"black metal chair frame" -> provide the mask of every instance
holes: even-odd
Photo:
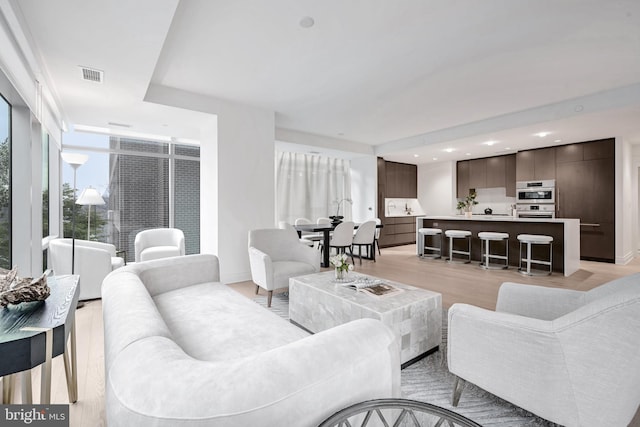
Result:
[[[449,410],[424,402],[406,399],[378,399],[361,402],[341,410],[331,416],[321,423],[318,427],[363,427],[376,418],[387,426],[408,426],[425,427],[418,420],[416,413],[424,413],[435,416],[438,420],[433,427],[439,427],[446,424],[450,427],[456,426],[467,427],[482,427],[481,425],[463,416]],[[352,424],[348,419],[365,413],[362,423]],[[394,410],[392,414],[385,415],[384,410]]]

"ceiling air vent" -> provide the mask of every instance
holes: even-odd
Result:
[[[83,80],[98,83],[102,83],[104,76],[104,72],[100,70],[80,66],[81,71]]]

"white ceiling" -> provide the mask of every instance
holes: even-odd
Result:
[[[14,7],[20,13],[69,123],[105,127],[111,122],[129,124],[130,130],[196,139],[206,115],[143,101],[150,84],[274,110],[278,127],[373,145],[385,159],[418,163],[465,158],[465,152],[476,158],[512,150],[616,136],[640,143],[640,2],[636,0],[485,0],[320,0],[102,0],[13,0]],[[106,78],[102,86],[81,81],[78,65],[104,70]],[[302,28],[298,22],[307,15],[316,21],[312,28]],[[543,139],[531,135],[541,131],[553,132]],[[500,141],[491,148],[481,144],[489,140]],[[452,153],[443,152],[443,148],[456,148]]]

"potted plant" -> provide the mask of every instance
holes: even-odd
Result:
[[[479,203],[475,200],[477,195],[475,192],[470,192],[465,198],[458,200],[457,209],[463,211],[466,217],[470,218],[472,215],[472,210],[473,206]]]

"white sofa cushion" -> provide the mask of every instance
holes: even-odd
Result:
[[[154,247],[150,247],[145,249],[140,252],[140,261],[148,261],[158,259],[171,257],[183,255],[178,247],[170,246],[156,246]]]
[[[177,344],[190,356],[197,359],[212,361],[229,360],[248,356],[273,349],[293,342],[310,335],[292,324],[285,322],[277,315],[269,311],[255,310],[257,304],[224,285],[217,283],[205,283],[182,288],[157,295],[153,299],[159,312]]]

